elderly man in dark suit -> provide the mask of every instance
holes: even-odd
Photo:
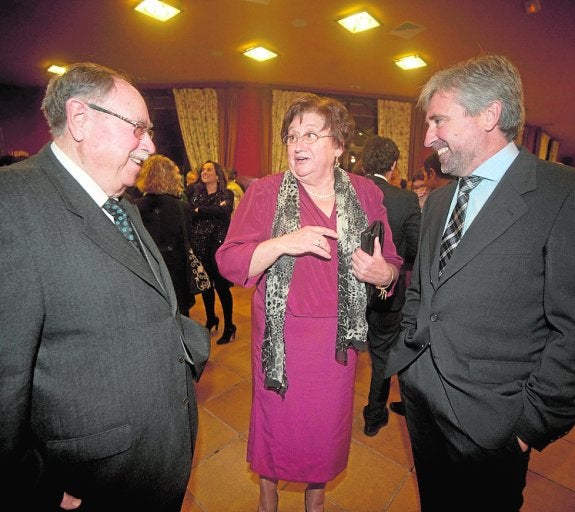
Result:
[[[197,409],[192,378],[198,379],[209,354],[209,340],[206,329],[179,314],[174,290],[160,252],[145,229],[136,208],[120,197],[125,189],[134,184],[143,161],[155,150],[148,112],[143,98],[124,75],[92,63],[73,64],[65,74],[50,81],[42,106],[54,139],[37,154],[0,172],[0,296],[0,422],[0,466],[5,490],[19,498],[22,509],[31,510],[146,510],[179,511],[188,481],[197,427]]]
[[[389,222],[397,252],[402,257],[404,262],[401,268],[394,292],[389,298],[380,301],[367,310],[369,348],[372,370],[368,402],[363,411],[364,419],[364,435],[375,436],[388,422],[389,413],[387,407],[390,390],[390,378],[383,375],[387,355],[394,340],[400,332],[401,312],[404,303],[407,278],[412,268],[417,252],[421,213],[417,195],[413,192],[391,185],[389,181],[396,168],[400,153],[398,147],[392,139],[374,136],[367,140],[362,152],[361,160],[364,174],[376,184],[384,193],[384,204],[387,210]]]
[[[575,270],[575,231],[575,170],[541,160],[513,143],[524,121],[523,93],[519,72],[506,57],[485,54],[436,73],[421,90],[420,104],[426,112],[427,128],[425,144],[438,152],[443,172],[457,176],[459,182],[441,188],[429,195],[423,210],[419,250],[403,312],[402,331],[387,360],[388,375],[398,371],[416,469],[422,511],[520,511],[531,447],[540,450],[570,430],[575,422]]]

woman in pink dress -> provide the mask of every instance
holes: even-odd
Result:
[[[227,279],[244,286],[256,286],[252,304],[252,356],[253,390],[247,460],[260,478],[259,512],[275,512],[278,504],[277,487],[278,480],[308,483],[304,501],[308,512],[323,511],[325,485],[346,468],[351,440],[353,395],[357,350],[364,350],[366,343],[366,282],[392,291],[402,261],[394,247],[381,192],[369,179],[345,172],[339,166],[339,158],[353,135],[354,121],[344,106],[336,100],[308,94],[295,101],[284,115],[281,136],[287,147],[289,170],[253,181],[234,216],[225,241],[215,255],[221,272]],[[373,257],[359,249],[361,232],[375,219],[382,220],[385,228],[385,244],[376,246]]]

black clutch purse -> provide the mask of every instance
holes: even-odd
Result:
[[[383,229],[383,225],[381,221],[376,220],[364,231],[361,234],[361,249],[368,254],[373,255],[375,238],[379,236],[380,243],[383,244],[384,233]]]
[[[366,230],[361,233],[361,249],[367,253],[373,256],[375,238],[379,238],[380,244],[383,245],[384,237],[384,231],[382,221],[376,220],[370,224]],[[385,298],[386,294],[382,295],[381,290],[374,285],[366,282],[367,302],[368,307],[372,307]]]

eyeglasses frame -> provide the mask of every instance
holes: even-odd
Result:
[[[285,135],[282,139],[282,143],[287,146],[294,145],[303,137],[313,134],[317,137],[314,141],[307,142],[304,140],[304,144],[309,145],[313,144],[322,138],[335,137],[332,135],[320,135],[314,132],[308,132],[301,135],[289,134]],[[289,137],[294,137],[296,138],[294,142],[290,143],[286,140]]]
[[[88,107],[92,109],[115,117],[124,121],[128,123],[134,127],[134,134],[139,140],[143,139],[146,132],[151,139],[153,139],[154,132],[153,128],[153,124],[147,126],[144,122],[140,121],[134,121],[126,117],[116,113],[98,105],[91,103],[87,103]]]

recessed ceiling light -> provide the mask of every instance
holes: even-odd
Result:
[[[524,8],[526,13],[529,14],[536,14],[540,12],[541,10],[541,5],[540,0],[525,0],[524,3]]]
[[[261,46],[250,48],[243,52],[244,55],[255,60],[260,61],[265,61],[274,58],[278,56],[277,54]]]
[[[404,70],[408,70],[415,69],[427,66],[427,64],[422,58],[417,55],[411,55],[395,60],[395,64],[399,67]]]
[[[47,69],[48,72],[60,75],[63,75],[66,71],[66,67],[62,66],[54,65],[49,66]]]
[[[351,32],[356,33],[368,30],[376,27],[381,24],[376,20],[367,12],[364,11],[338,20],[338,23]]]
[[[136,11],[146,15],[163,22],[168,20],[180,13],[180,10],[166,3],[159,0],[143,0],[134,8]]]

